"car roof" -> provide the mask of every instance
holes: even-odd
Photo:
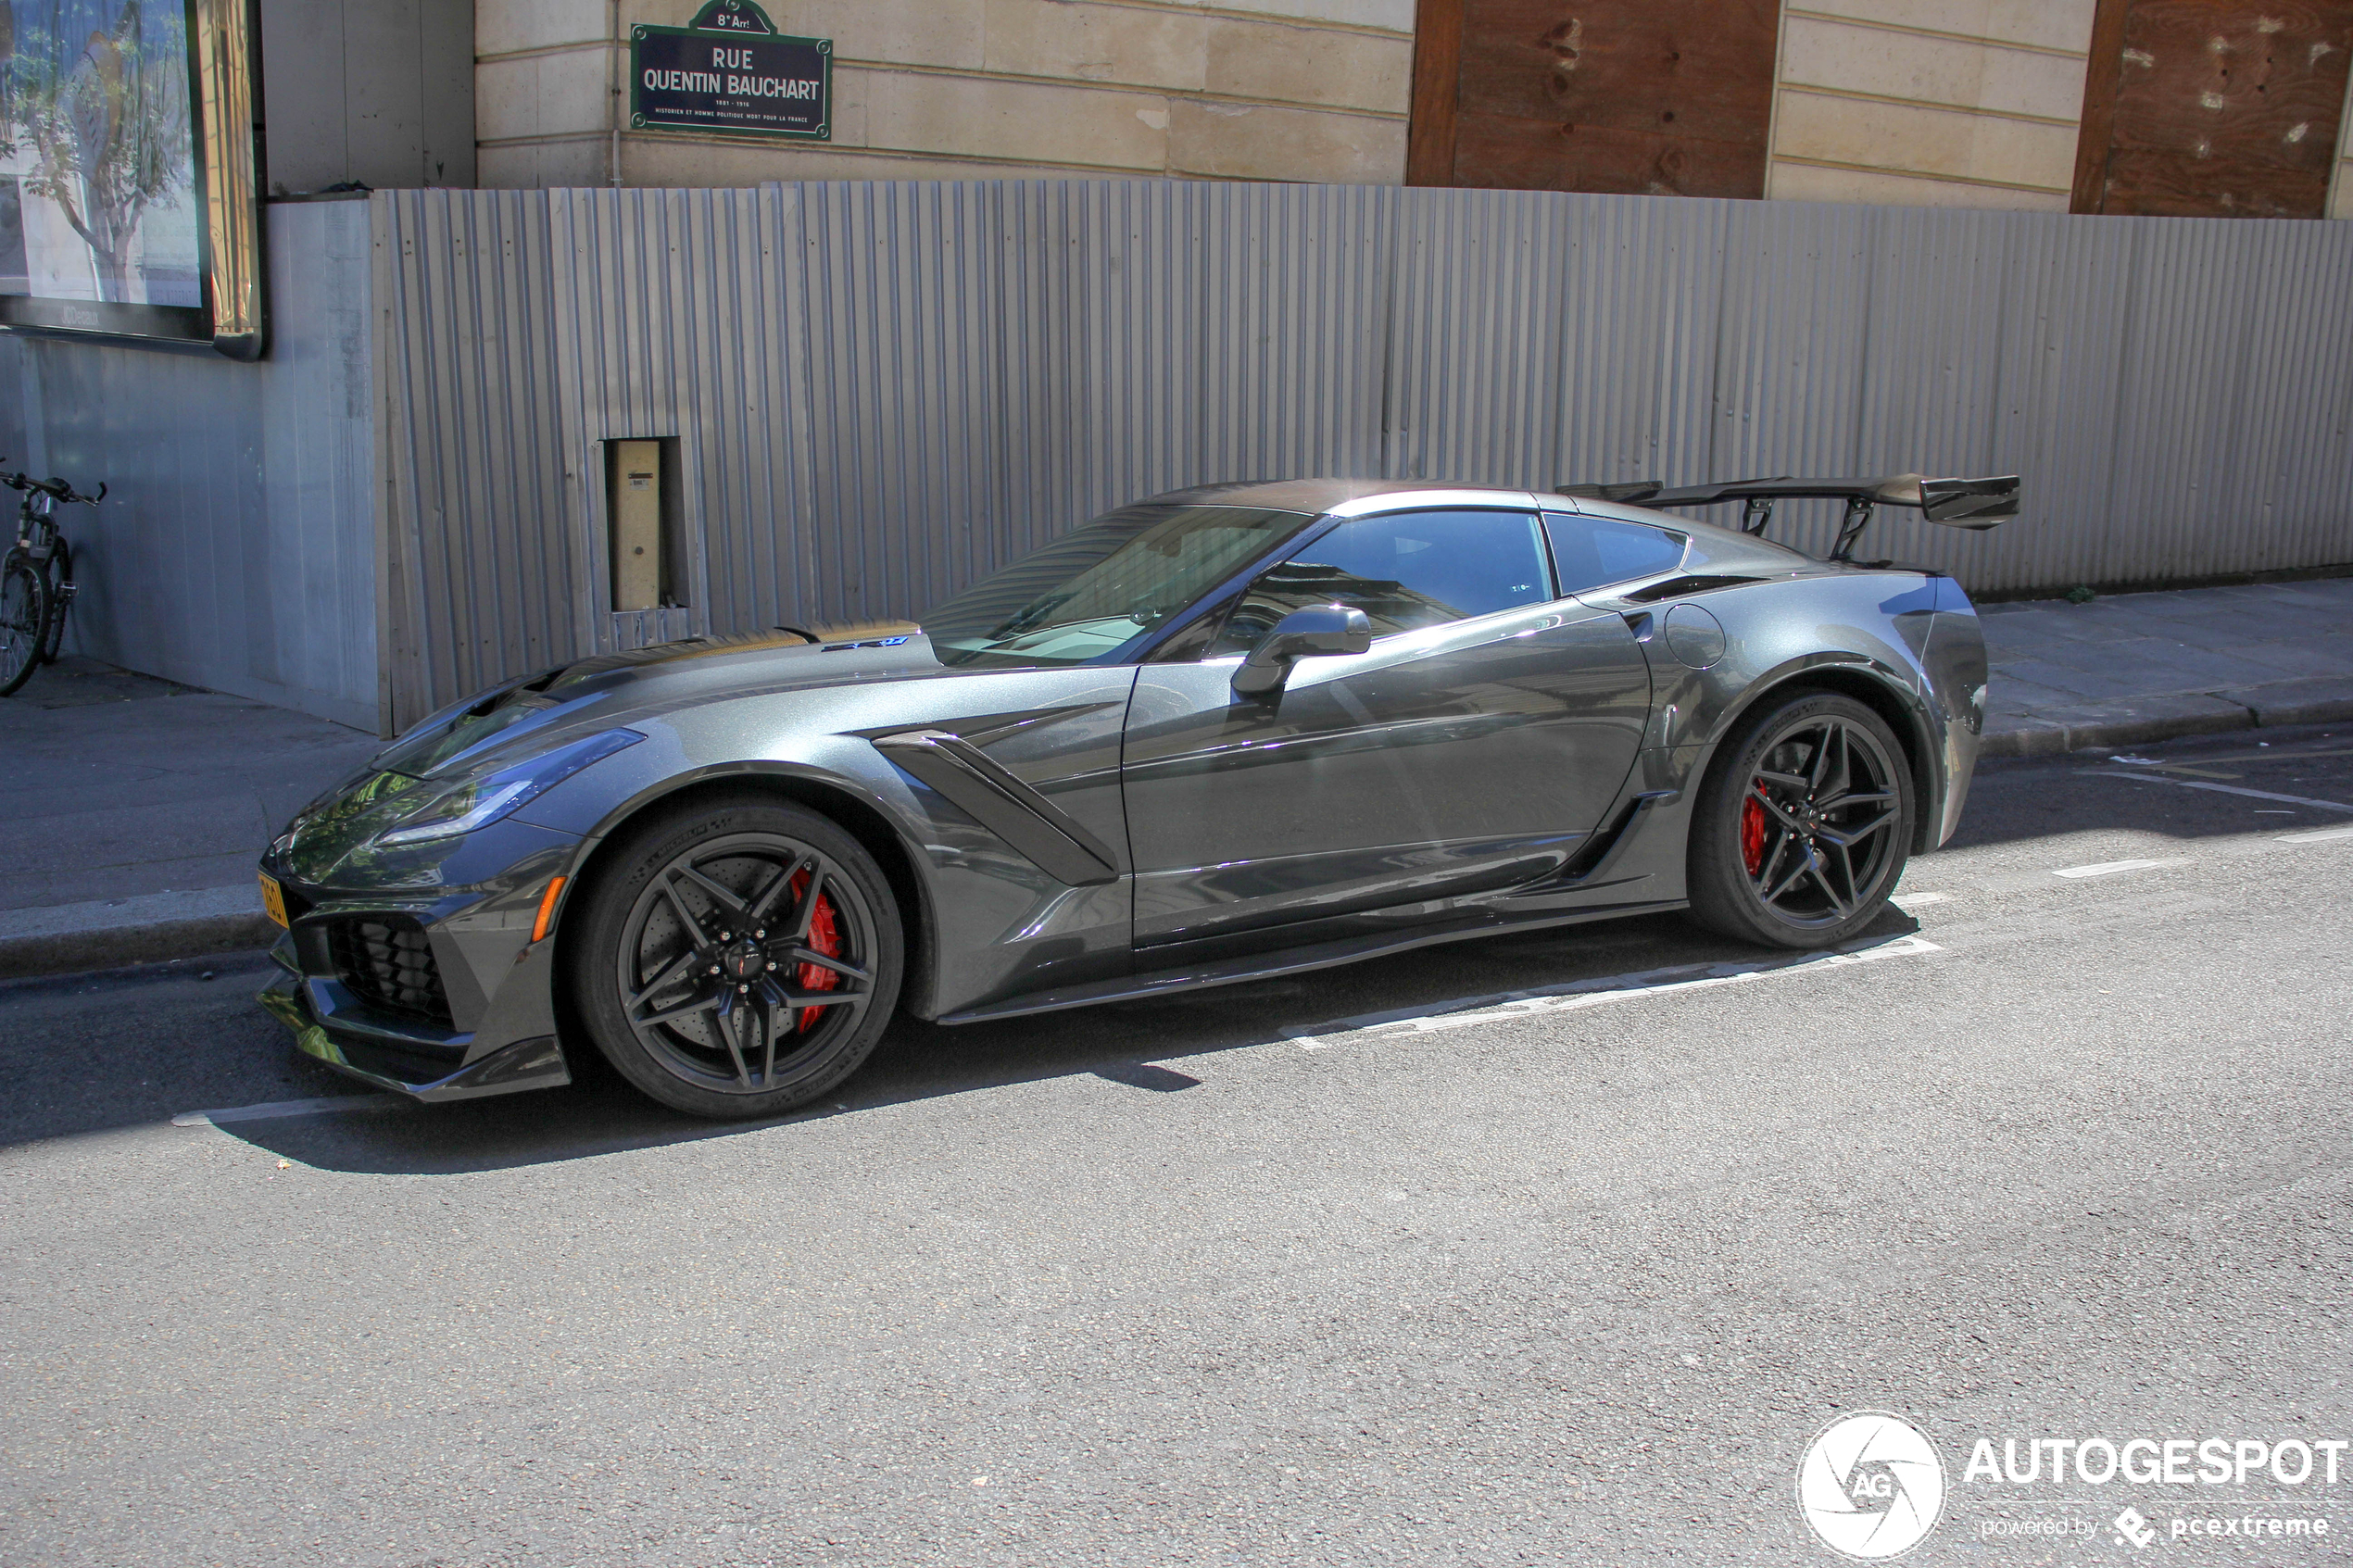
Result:
[[[1472,495],[1499,503],[1529,506],[1538,499],[1527,489],[1417,480],[1325,477],[1240,482],[1190,487],[1149,497],[1148,504],[1212,505],[1260,508],[1320,515],[1346,507],[1349,503],[1371,500],[1410,501],[1426,495],[1431,505],[1458,504]]]
[[[1150,498],[1138,506],[1257,506],[1279,512],[1309,512],[1316,517],[1345,517],[1415,506],[1516,506],[1645,524],[1680,533],[1699,545],[1699,558],[1718,567],[1780,573],[1819,563],[1785,546],[1679,512],[1660,512],[1645,506],[1492,484],[1458,484],[1449,480],[1248,480],[1238,484],[1199,484]]]
[[[1155,495],[1139,504],[1219,505],[1295,511],[1320,516],[1387,510],[1393,506],[1458,507],[1467,505],[1506,505],[1643,523],[1708,540],[1710,555],[1727,559],[1755,555],[1761,566],[1780,567],[1807,558],[1785,546],[1680,512],[1667,512],[1629,504],[1509,487],[1446,481],[1321,477],[1232,483],[1198,486]]]

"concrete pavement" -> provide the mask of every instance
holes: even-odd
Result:
[[[12,808],[0,822],[0,976],[62,972],[255,947],[270,939],[252,875],[257,854],[295,810],[379,748],[376,738],[306,715],[68,659],[0,704],[0,784]],[[2043,600],[1984,607],[1991,667],[1988,756],[2029,756],[2259,726],[2353,720],[2353,578],[2113,596],[2081,605]]]
[[[2134,745],[2179,735],[2353,719],[2353,577],[2118,596],[2076,605],[2057,599],[1991,605],[1981,609],[1992,666],[1987,755],[2045,755],[2089,746]]]
[[[66,658],[0,705],[0,975],[71,972],[268,946],[271,928],[260,909],[254,867],[258,852],[293,813],[381,747],[377,738],[330,721],[245,698],[188,688],[78,658]]]

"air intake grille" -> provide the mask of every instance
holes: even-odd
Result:
[[[331,953],[341,982],[364,1002],[384,1011],[447,1028],[453,1023],[444,987],[425,934],[414,921],[400,917],[335,921],[331,933]]]

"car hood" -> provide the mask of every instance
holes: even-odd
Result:
[[[966,672],[942,665],[918,626],[904,621],[846,627],[778,628],[768,633],[687,640],[584,659],[505,684],[422,721],[371,761],[367,770],[440,778],[479,770],[524,746],[545,746],[572,732],[624,725],[634,717],[751,695],[956,676]]]
[[[767,633],[688,640],[580,659],[525,684],[542,697],[568,703],[597,696],[631,707],[658,706],[755,689],[767,691],[953,673],[939,661],[919,626],[907,622],[884,622],[849,628],[778,628]]]

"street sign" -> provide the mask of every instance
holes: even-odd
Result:
[[[635,23],[631,32],[631,124],[634,129],[671,129],[829,140],[831,40],[781,35],[754,0],[709,0],[686,29]]]

